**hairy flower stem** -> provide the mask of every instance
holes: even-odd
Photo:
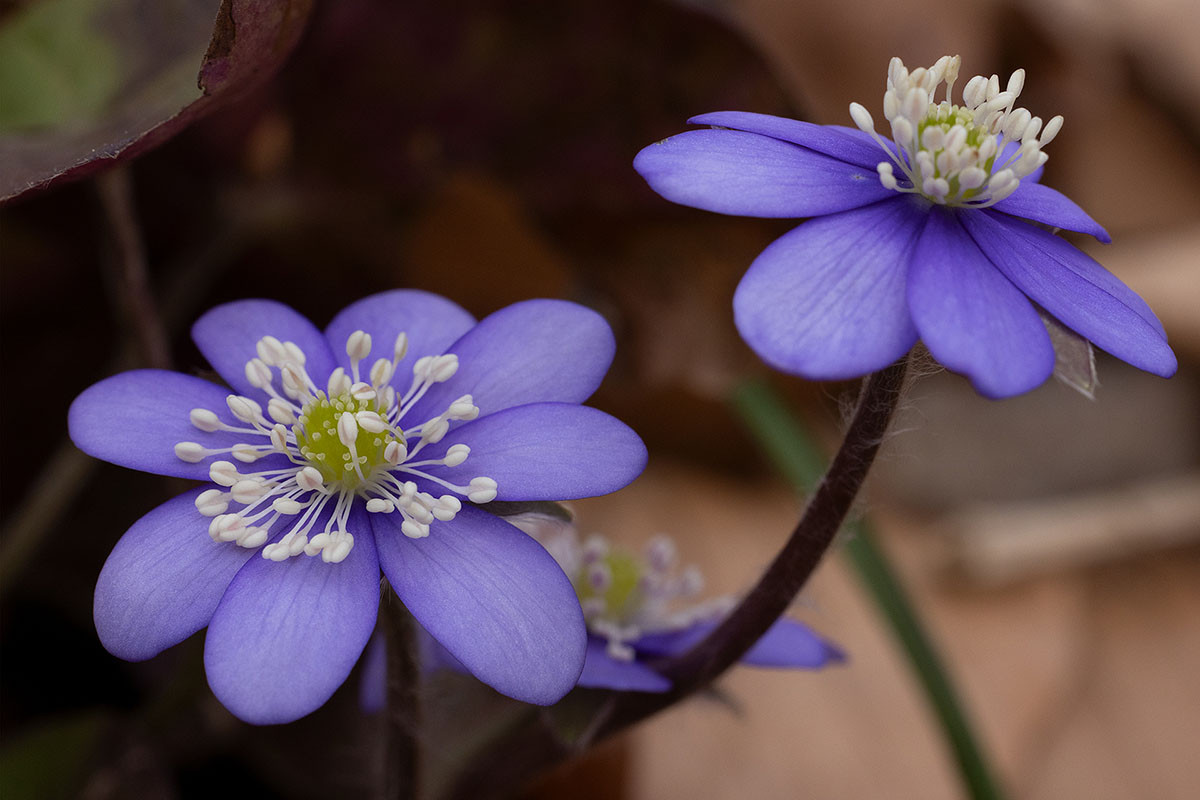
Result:
[[[943,735],[956,763],[967,794],[972,800],[998,800],[1005,795],[994,776],[986,754],[973,731],[966,708],[960,700],[952,679],[911,600],[866,519],[848,524],[849,536],[843,541],[842,550],[909,660],[910,666],[921,685],[941,727]],[[747,381],[736,389],[732,401],[740,417],[781,473],[806,496],[820,477],[825,463],[824,455],[777,395],[762,381]]]
[[[587,735],[567,742],[542,720],[532,716],[529,725],[493,745],[476,758],[447,796],[455,798],[498,797],[515,790],[541,771],[584,750],[589,744],[614,734],[708,686],[743,655],[787,609],[829,548],[862,486],[900,400],[908,365],[906,358],[866,379],[853,418],[839,451],[785,545],[757,583],[717,628],[692,650],[653,666],[674,681],[673,690],[663,693],[593,693],[597,698],[596,713],[603,721],[586,727]]]
[[[907,367],[907,358],[867,378],[853,420],[841,447],[788,541],[769,566],[759,581],[714,631],[692,650],[656,665],[656,669],[673,680],[675,694],[686,694],[704,687],[738,660],[788,608],[820,562],[842,524],[869,471],[900,398]]]
[[[418,744],[420,672],[414,621],[410,615],[389,590],[385,592],[384,610],[384,623],[387,646],[387,697],[383,787],[382,800],[412,800],[418,796],[419,748]]]

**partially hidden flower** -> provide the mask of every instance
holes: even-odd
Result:
[[[580,686],[630,691],[661,692],[671,689],[671,682],[653,669],[648,662],[686,652],[707,636],[736,604],[736,598],[727,595],[698,601],[704,583],[697,566],[680,567],[674,542],[664,535],[652,538],[640,553],[621,546],[596,533],[582,540],[574,526],[523,514],[513,522],[543,544],[571,578],[587,621],[588,637],[586,661],[578,682]],[[845,655],[834,645],[798,621],[785,617],[777,621],[740,660],[742,664],[761,667],[814,669],[844,661]]]
[[[604,412],[580,405],[598,387],[614,355],[614,337],[601,316],[564,300],[531,300],[505,308],[480,321],[443,296],[399,289],[365,298],[342,310],[323,332],[291,308],[271,300],[245,300],[216,307],[201,317],[191,331],[196,345],[234,392],[200,378],[159,370],[139,370],[111,376],[81,393],[69,411],[70,436],[84,452],[124,467],[210,482],[161,505],[136,522],[119,541],[98,577],[93,618],[106,649],[125,660],[145,660],[207,626],[204,660],[210,687],[228,709],[250,723],[281,723],[319,708],[346,678],[376,625],[381,571],[414,618],[470,671],[501,692],[531,703],[552,704],[573,686],[585,659],[585,626],[570,582],[542,546],[486,508],[489,500],[559,500],[608,493],[630,482],[644,468],[646,449],[632,430]]]
[[[689,131],[642,149],[633,164],[654,190],[673,202],[721,213],[763,217],[813,217],[772,243],[751,265],[734,295],[735,322],[742,337],[766,362],[784,371],[817,380],[847,379],[878,370],[904,355],[920,339],[944,366],[967,375],[980,393],[995,398],[1020,394],[1042,384],[1055,370],[1055,352],[1046,326],[1059,323],[1105,351],[1141,369],[1166,377],[1176,372],[1176,361],[1161,324],[1144,301],[1094,260],[1054,234],[1054,228],[1082,232],[1108,243],[1106,231],[1065,195],[1039,183],[1049,143],[1062,127],[1061,116],[1046,123],[1014,104],[1024,84],[1024,70],[1016,71],[1002,90],[998,77],[975,76],[963,88],[961,106],[951,100],[961,60],[946,56],[930,67],[908,71],[898,57],[890,61],[883,109],[893,137],[877,134],[871,114],[856,102],[849,109],[858,129],[813,124],[747,112],[712,112],[689,120],[713,129]]]

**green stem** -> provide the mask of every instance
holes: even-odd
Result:
[[[963,782],[973,800],[999,800],[1004,796],[980,747],[946,669],[896,574],[865,521],[847,524],[849,535],[844,540],[845,551],[859,579],[890,626],[923,688],[957,764]],[[764,381],[750,380],[736,387],[731,398],[735,410],[780,472],[800,491],[807,494],[821,477],[826,465],[825,457],[774,391]]]

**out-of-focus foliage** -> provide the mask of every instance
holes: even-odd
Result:
[[[97,29],[100,0],[46,0],[21,9],[0,32],[0,132],[35,131],[52,127],[69,128],[85,124],[100,113],[117,90],[120,78],[121,60],[115,42]]]
[[[0,201],[61,179],[79,177],[118,160],[131,158],[171,137],[208,111],[243,94],[271,75],[291,50],[308,16],[312,0],[50,0],[29,5],[10,15],[0,28],[0,184]]]
[[[99,712],[85,712],[48,722],[9,743],[0,753],[0,785],[3,789],[6,800],[53,800],[74,796],[81,779],[83,766],[93,753],[105,728],[105,716]]]

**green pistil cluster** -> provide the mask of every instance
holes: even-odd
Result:
[[[948,134],[955,125],[961,125],[966,130],[966,146],[972,148],[979,148],[991,134],[982,127],[975,123],[973,112],[961,106],[940,103],[931,106],[927,116],[919,123],[918,130],[920,140],[924,142],[924,133],[929,127],[936,126],[941,127],[944,134]]]
[[[612,549],[596,562],[582,567],[572,580],[582,606],[596,608],[602,605],[602,611],[596,616],[618,622],[630,619],[637,613],[643,602],[642,581],[645,567],[640,559],[628,553]]]
[[[344,489],[353,491],[379,467],[385,463],[384,450],[389,443],[398,439],[392,432],[372,433],[359,426],[354,445],[354,455],[338,436],[338,421],[345,412],[355,414],[363,411],[380,413],[381,409],[378,399],[356,400],[348,391],[331,398],[320,391],[303,407],[296,423],[292,429],[301,455],[320,472],[324,482],[341,482]],[[356,462],[360,470],[354,469]]]

